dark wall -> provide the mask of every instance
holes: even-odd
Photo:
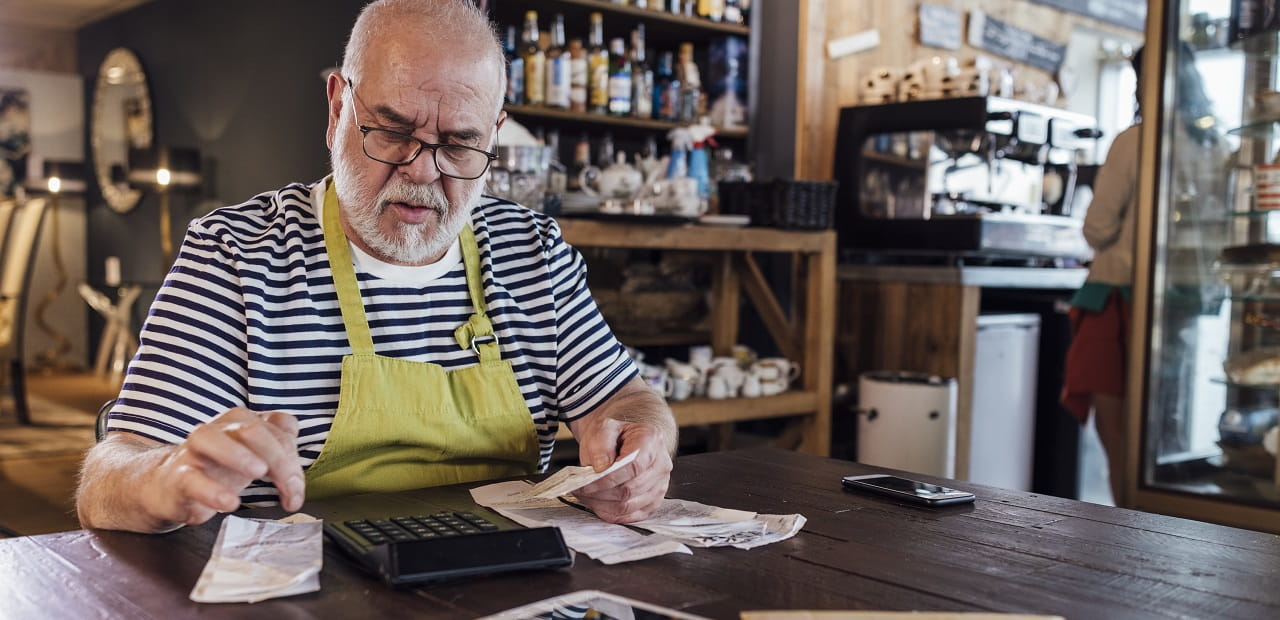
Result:
[[[363,2],[359,0],[158,0],[83,28],[77,33],[78,65],[86,80],[86,109],[91,111],[97,69],[111,48],[127,47],[139,57],[147,74],[155,125],[155,140],[160,144],[200,149],[205,167],[207,185],[196,195],[173,195],[172,205],[175,246],[190,220],[216,205],[233,204],[293,181],[312,181],[328,173],[328,152],[324,143],[326,108],[321,70],[338,65],[346,36]],[[121,215],[108,209],[94,187],[89,198],[88,238],[88,272],[91,282],[101,282],[105,257],[120,256],[124,280],[159,282],[166,271],[160,256],[157,197],[146,195],[135,210]],[[137,303],[144,312],[154,287]]]

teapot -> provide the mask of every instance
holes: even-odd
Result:
[[[616,161],[602,171],[590,166],[583,168],[579,173],[579,182],[585,193],[592,196],[597,196],[607,199],[621,199],[626,200],[636,198],[644,184],[644,179],[642,173],[634,167],[626,163],[625,153],[619,152],[616,156]]]

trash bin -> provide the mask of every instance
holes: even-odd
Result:
[[[861,463],[950,478],[954,476],[957,390],[956,380],[927,374],[896,371],[863,372],[859,377],[859,415],[857,445],[857,460]]]

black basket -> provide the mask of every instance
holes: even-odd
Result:
[[[720,212],[726,214],[744,214],[750,216],[752,226],[774,227],[784,229],[819,230],[832,228],[834,221],[834,207],[837,184],[833,182],[816,182],[779,179],[768,182],[723,182],[719,183]]]

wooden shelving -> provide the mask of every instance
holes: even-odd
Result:
[[[577,219],[563,219],[559,221],[565,241],[577,247],[660,249],[715,252],[717,256],[712,291],[711,345],[716,355],[729,355],[738,341],[740,303],[743,292],[758,312],[768,332],[785,357],[798,361],[803,370],[796,389],[776,396],[719,400],[695,399],[670,403],[679,426],[726,424],[739,421],[786,417],[796,418],[792,429],[800,439],[800,450],[824,456],[830,452],[831,396],[835,315],[836,240],[834,231],[799,232],[765,228],[728,228],[694,225],[669,226],[624,224]],[[796,257],[796,288],[789,314],[776,300],[753,257],[754,252],[786,253]]]
[[[538,119],[579,124],[631,128],[641,130],[666,131],[689,124],[659,120],[576,112],[568,110],[538,106],[506,104],[503,108],[518,120],[522,117],[530,117]],[[716,137],[745,138],[748,133],[746,127],[716,128]]]

